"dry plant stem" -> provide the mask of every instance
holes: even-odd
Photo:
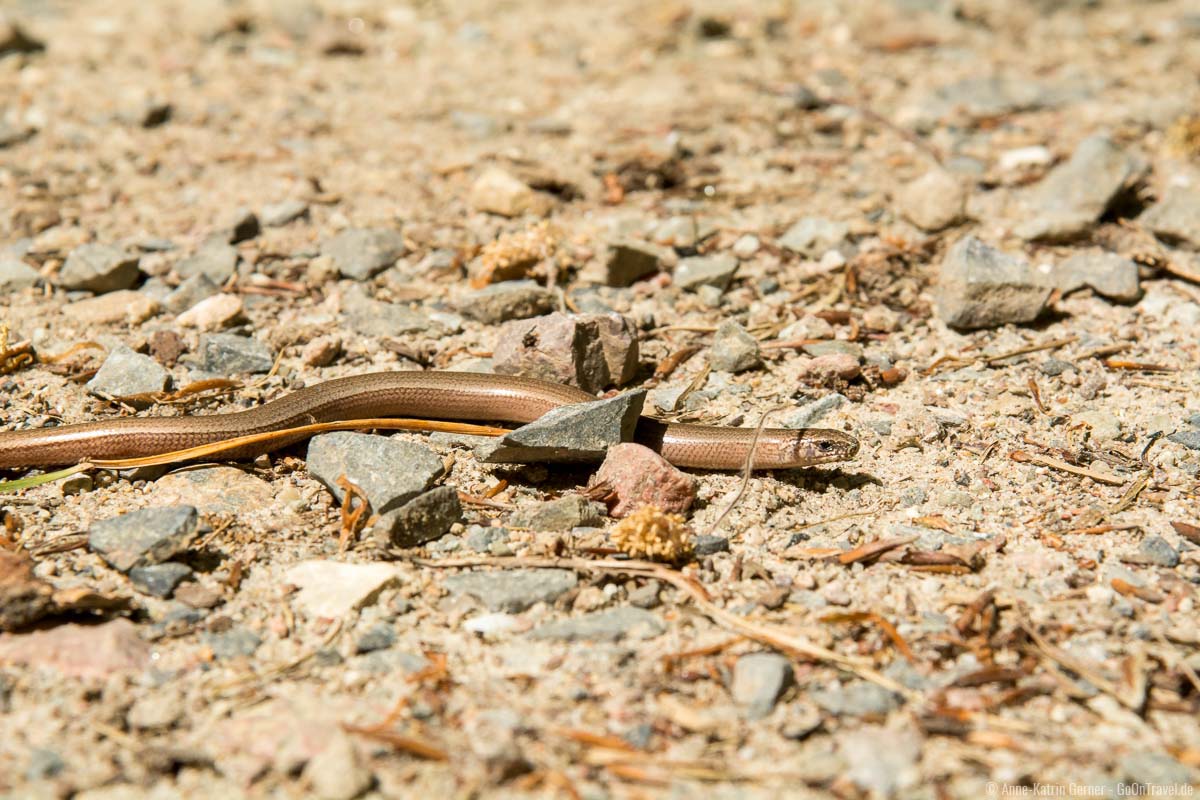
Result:
[[[753,471],[754,459],[761,433],[769,416],[777,411],[784,410],[784,406],[778,406],[765,412],[760,419],[750,445],[740,487],[736,495],[725,509],[713,523],[708,532],[709,537],[715,535],[722,522],[743,498],[748,488]]]
[[[1054,469],[1090,479],[1099,483],[1115,486],[1123,486],[1126,482],[1122,479],[1100,473],[1070,464],[1064,461],[1047,456],[1027,453],[1023,451],[1015,451],[1009,455],[1015,461],[1022,463],[1029,463]]]
[[[611,574],[627,573],[652,577],[671,584],[689,596],[700,611],[722,627],[792,655],[830,664],[912,700],[916,697],[914,692],[863,663],[864,659],[856,659],[822,647],[774,626],[752,622],[726,611],[713,603],[702,585],[673,570],[651,562],[638,561],[566,559],[523,557],[478,557],[438,560],[415,558],[411,561],[420,566],[440,568],[504,567],[555,568]]]
[[[1113,682],[1099,673],[1093,666],[1080,660],[1063,650],[1051,644],[1037,633],[1029,623],[1022,623],[1021,628],[1030,638],[1044,657],[1064,668],[1079,675],[1097,688],[1113,697],[1124,706],[1136,710],[1140,705],[1136,698],[1131,697]]]

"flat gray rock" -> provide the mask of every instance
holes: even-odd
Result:
[[[730,254],[723,253],[709,256],[697,256],[681,259],[674,269],[673,276],[675,285],[686,290],[697,290],[703,286],[710,286],[722,290],[727,288],[738,268],[739,263],[736,257]]]
[[[623,442],[631,441],[645,400],[646,390],[638,389],[608,399],[563,406],[552,410],[537,420],[513,431],[502,438],[501,443],[487,458],[488,463],[564,462],[590,462],[602,460],[610,446]]]
[[[200,338],[200,353],[202,366],[205,371],[221,375],[245,373],[268,373],[274,364],[274,358],[265,344],[249,337],[218,333],[205,335]]]
[[[132,584],[139,592],[162,598],[170,597],[178,585],[193,574],[192,569],[184,564],[173,562],[164,563],[132,568],[128,574]]]
[[[610,243],[604,264],[604,281],[606,285],[616,287],[627,287],[642,278],[659,271],[661,262],[661,250],[655,245],[635,240],[620,240]]]
[[[1053,273],[1053,279],[1057,288],[1065,294],[1087,286],[1104,297],[1121,302],[1135,302],[1141,295],[1137,263],[1118,254],[1096,249],[1089,249],[1074,255],[1057,265]]]
[[[547,623],[531,631],[528,636],[537,639],[553,639],[569,641],[591,640],[616,641],[626,637],[643,639],[652,638],[664,632],[665,627],[656,615],[649,611],[639,608],[626,606],[610,610],[587,614],[577,618]]]
[[[195,507],[183,505],[144,509],[94,523],[89,529],[88,543],[91,550],[97,553],[116,570],[127,572],[135,567],[147,566],[164,562],[188,548],[199,532],[199,517]]]
[[[78,246],[72,250],[56,277],[56,284],[67,290],[83,290],[101,293],[132,288],[136,283],[140,274],[138,256],[108,245],[91,243]]]
[[[531,280],[498,282],[464,295],[455,303],[456,310],[468,318],[488,324],[495,324],[511,320],[524,319],[549,313],[554,309],[555,301],[552,293]]]
[[[816,704],[829,713],[836,716],[884,715],[900,706],[900,699],[898,695],[878,685],[862,681],[855,681],[825,689],[814,689],[808,694]]]
[[[87,384],[88,391],[102,397],[120,397],[164,391],[170,377],[168,371],[152,358],[135,352],[127,346],[121,345],[111,351],[95,375]]]
[[[742,706],[747,719],[759,719],[768,715],[774,707],[778,698],[792,681],[793,672],[789,659],[778,654],[767,652],[756,652],[739,657],[734,668],[731,693],[735,702]]]
[[[578,578],[573,571],[554,569],[516,569],[490,572],[474,572],[451,576],[445,580],[445,587],[453,594],[466,594],[474,597],[494,612],[519,613],[539,602],[551,603],[561,595],[577,586]]]
[[[367,229],[347,229],[324,241],[321,246],[321,254],[332,259],[342,277],[354,280],[366,280],[389,267],[408,251],[402,233],[396,230],[371,228]]]
[[[1056,167],[1038,184],[1026,192],[1020,199],[1025,221],[1016,228],[1016,234],[1027,240],[1066,240],[1082,235],[1091,229],[1118,196],[1131,188],[1145,174],[1146,164],[1125,152],[1105,136],[1095,135],[1082,140],[1068,161]]]
[[[344,296],[344,313],[347,327],[357,333],[368,336],[383,337],[425,332],[437,326],[429,316],[420,311],[414,310],[403,304],[379,301],[369,297],[356,286],[351,291],[347,291]]]
[[[344,490],[337,485],[338,477],[343,476],[362,490],[375,513],[381,516],[398,509],[429,489],[445,473],[442,459],[423,445],[382,436],[351,432],[333,432],[312,437],[307,452],[307,462],[309,473],[327,487],[340,503],[344,498]]]
[[[238,251],[231,244],[218,240],[210,240],[201,246],[194,254],[183,259],[175,265],[175,270],[182,278],[187,279],[202,275],[218,286],[224,284],[235,273],[238,259]]]
[[[567,495],[562,497],[517,510],[510,517],[507,524],[512,527],[529,529],[537,531],[567,531],[577,527],[595,526],[602,524],[605,517],[602,504],[595,503],[580,495]]]
[[[778,244],[782,247],[810,258],[819,258],[826,252],[840,248],[846,241],[849,234],[849,227],[846,223],[818,217],[804,217],[793,224],[779,239]]]
[[[0,256],[0,291],[12,292],[31,287],[38,283],[41,279],[40,273],[31,266],[19,258],[8,256]]]
[[[300,200],[286,200],[279,203],[263,206],[261,217],[262,224],[267,227],[281,227],[299,219],[307,217],[309,213],[308,203]]]
[[[448,533],[452,525],[462,520],[463,513],[457,490],[451,486],[441,486],[418,495],[401,506],[381,515],[379,521],[373,526],[377,542],[382,546],[412,547],[438,539]]]
[[[1164,240],[1174,244],[1181,244],[1188,247],[1200,249],[1200,189],[1172,187],[1161,200],[1138,218],[1138,222]]]
[[[992,248],[974,237],[966,237],[958,242],[945,256],[941,265],[935,299],[938,316],[949,326],[961,329],[996,327],[1008,323],[1029,323],[1039,316],[1050,296],[1052,289],[1046,277],[1036,272],[1026,260]]]

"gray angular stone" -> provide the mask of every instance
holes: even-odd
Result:
[[[1054,168],[1039,184],[1030,189],[1020,200],[1026,221],[1016,227],[1016,234],[1028,240],[1064,240],[1079,236],[1090,230],[1118,196],[1132,187],[1145,173],[1146,165],[1124,151],[1104,135],[1095,135],[1082,140],[1068,161]]]
[[[604,283],[609,286],[618,287],[626,287],[643,278],[660,270],[661,253],[658,247],[652,244],[633,240],[619,240],[611,243],[604,261]]]
[[[708,256],[697,256],[681,259],[674,269],[673,276],[674,284],[682,289],[695,291],[704,286],[711,286],[722,291],[727,288],[738,268],[739,262],[735,256],[724,253]]]
[[[508,520],[507,526],[545,532],[567,531],[577,527],[586,527],[602,525],[604,519],[603,506],[580,495],[566,495],[554,500],[544,502],[515,511]]]
[[[220,292],[220,287],[207,275],[202,272],[186,278],[173,290],[163,298],[163,305],[173,313],[178,314],[191,308],[200,302]]]
[[[357,291],[350,291],[345,293],[344,312],[347,326],[355,332],[368,336],[383,337],[425,332],[437,326],[429,316],[402,304],[377,301]]]
[[[348,229],[323,242],[321,246],[321,254],[331,258],[342,276],[354,280],[366,280],[389,267],[408,251],[401,232],[389,229]]]
[[[1180,554],[1166,539],[1158,535],[1152,535],[1144,538],[1140,543],[1137,551],[1133,557],[1128,557],[1124,560],[1147,565],[1174,568],[1180,563]]]
[[[1174,244],[1180,244],[1196,249],[1200,249],[1200,188],[1174,187],[1167,191],[1162,199],[1139,217],[1138,222],[1164,240]]]
[[[1104,297],[1121,302],[1135,302],[1141,295],[1137,263],[1118,254],[1096,249],[1090,249],[1074,255],[1057,265],[1053,273],[1053,280],[1056,287],[1066,294],[1087,285]]]
[[[566,462],[589,462],[602,460],[609,447],[632,439],[645,400],[646,390],[638,389],[608,399],[557,407],[533,422],[516,429],[503,437],[500,445],[488,456],[487,463]]]
[[[143,509],[93,523],[89,529],[88,543],[91,550],[97,553],[112,567],[126,573],[133,568],[161,563],[186,550],[199,533],[199,518],[196,508],[184,505]]]
[[[949,326],[961,329],[994,327],[1008,323],[1025,323],[1034,320],[1043,310],[1052,290],[1045,277],[1036,272],[1024,259],[1007,254],[989,246],[974,237],[966,237],[955,245],[944,258],[940,268],[935,300],[938,316]]]
[[[664,632],[665,627],[656,615],[643,609],[626,606],[610,610],[586,614],[577,618],[551,622],[540,626],[529,633],[530,637],[536,639],[550,639],[570,641],[589,640],[615,641],[626,637],[643,639],[652,638]]]
[[[236,208],[227,222],[217,235],[228,244],[235,244],[255,238],[261,231],[261,226],[257,215],[251,210],[247,208]]]
[[[1056,377],[1068,371],[1077,371],[1076,367],[1073,363],[1052,357],[1045,360],[1039,367],[1040,370],[1045,376]]]
[[[398,641],[395,628],[388,623],[380,622],[372,626],[361,634],[355,642],[355,653],[361,654],[389,648]]]
[[[382,546],[413,547],[438,539],[445,535],[455,523],[461,521],[463,514],[457,490],[451,486],[440,486],[417,496],[398,508],[382,514],[374,529],[377,542]]]
[[[836,716],[884,715],[898,707],[900,703],[899,695],[875,684],[862,681],[854,681],[824,689],[814,689],[809,693],[812,700],[825,711]]]
[[[86,385],[90,392],[102,397],[120,397],[157,392],[165,389],[170,377],[168,371],[152,358],[135,352],[127,346],[121,345],[111,351],[93,378]]]
[[[1166,438],[1170,441],[1181,445],[1192,450],[1200,450],[1200,431],[1179,431],[1168,435]]]
[[[170,597],[178,585],[193,574],[192,569],[186,565],[175,561],[141,567],[133,567],[128,574],[132,585],[140,592],[156,597],[165,598]]]
[[[310,474],[327,487],[340,503],[344,498],[344,490],[337,485],[338,478],[343,476],[362,490],[375,513],[382,516],[398,509],[429,489],[445,473],[442,459],[423,445],[382,436],[350,432],[334,432],[313,437],[309,444],[306,460]]]
[[[446,579],[445,586],[452,594],[466,594],[478,599],[492,612],[519,613],[539,602],[551,603],[564,593],[576,587],[579,580],[573,571],[554,569],[515,569],[489,572],[473,572],[452,576]]]
[[[34,286],[41,280],[41,275],[37,270],[17,257],[5,256],[0,256],[0,291],[7,292],[17,291]]]
[[[140,274],[138,256],[109,245],[91,243],[77,246],[72,250],[56,277],[55,283],[66,290],[83,290],[101,293],[132,288],[136,283]]]
[[[199,347],[202,367],[205,371],[221,375],[244,373],[264,373],[269,372],[275,360],[267,346],[255,339],[231,334],[216,333],[201,336]]]
[[[837,250],[845,243],[849,234],[849,227],[846,223],[817,217],[804,217],[793,224],[778,240],[778,244],[782,247],[810,258],[818,258],[830,250]]]
[[[219,633],[207,633],[202,636],[202,640],[212,651],[215,657],[222,660],[252,656],[261,644],[261,638],[252,631],[244,628],[235,628]]]
[[[697,557],[709,556],[721,552],[729,552],[729,538],[707,534],[700,534],[695,537],[693,551]]]
[[[531,280],[498,282],[464,295],[454,304],[457,311],[468,318],[488,324],[493,324],[543,315],[552,311],[555,304],[554,294]]]
[[[309,207],[306,202],[299,200],[286,200],[279,203],[266,205],[262,208],[261,221],[266,227],[281,227],[299,219],[307,217],[309,212]]]
[[[731,691],[734,701],[743,707],[747,719],[761,719],[771,712],[777,700],[793,679],[793,672],[789,659],[778,654],[767,652],[756,652],[739,657],[734,668]]]
[[[739,324],[732,320],[727,320],[718,325],[710,352],[710,364],[715,369],[733,373],[737,373],[752,369],[761,364],[760,346],[756,339],[752,336]]]
[[[238,251],[228,243],[217,240],[210,240],[202,245],[196,252],[175,264],[175,271],[185,280],[202,274],[219,287],[232,277],[237,269]]]
[[[865,726],[857,729],[839,731],[837,735],[838,752],[847,766],[844,776],[873,797],[896,797],[899,790],[917,784],[920,778],[918,763],[921,751],[921,735],[914,730],[900,731],[880,726]]]

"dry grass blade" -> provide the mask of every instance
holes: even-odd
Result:
[[[726,629],[794,656],[830,664],[910,699],[916,696],[911,690],[868,666],[863,659],[844,655],[820,646],[776,627],[753,622],[731,613],[714,604],[702,585],[678,572],[652,562],[518,557],[479,557],[435,560],[419,558],[411,559],[416,565],[439,568],[514,567],[571,569],[582,572],[644,575],[669,583],[687,594],[702,613]]]
[[[267,433],[243,436],[186,449],[152,456],[122,459],[94,459],[90,462],[94,467],[108,469],[122,469],[175,463],[217,456],[237,449],[254,445],[261,445],[264,452],[276,446],[327,431],[370,429],[426,431],[436,431],[487,436],[502,436],[509,432],[507,429],[461,423],[453,423],[428,420],[377,418],[338,421],[301,426]]]
[[[1099,672],[1096,667],[1081,660],[1052,644],[1041,636],[1027,623],[1022,623],[1021,628],[1034,644],[1044,657],[1079,676],[1100,690],[1108,694],[1126,707],[1136,710],[1140,707],[1144,697],[1139,698],[1130,692],[1122,691],[1120,686]]]
[[[876,540],[840,554],[837,559],[841,564],[846,565],[874,560],[885,553],[896,548],[901,547],[916,541],[919,537],[915,535],[909,536]]]
[[[1082,477],[1086,477],[1099,483],[1116,486],[1124,486],[1126,480],[1073,465],[1061,460],[1048,456],[1020,451],[1013,451],[1010,455],[1011,459],[1020,463],[1029,463],[1039,466],[1043,466]]]
[[[388,745],[394,749],[428,760],[437,761],[447,761],[449,756],[447,751],[430,743],[390,730],[342,723],[341,727],[346,732],[366,737]]]

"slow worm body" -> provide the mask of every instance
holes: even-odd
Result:
[[[128,418],[0,433],[0,468],[35,467],[77,463],[92,458],[123,458],[154,455],[247,435],[270,432],[311,423],[381,417],[411,417],[528,423],[559,406],[597,399],[577,388],[533,379],[485,374],[446,372],[383,372],[342,378],[307,387],[252,409],[239,412],[197,416]],[[665,423],[643,416],[637,426],[635,440],[657,451],[676,466],[718,470],[741,469],[755,444],[754,466],[759,469],[799,467],[845,460],[857,453],[858,441],[843,432],[824,429],[761,429],[755,442],[755,429]],[[226,454],[230,459],[256,456],[268,448],[258,445]],[[291,442],[273,442],[274,449]]]

